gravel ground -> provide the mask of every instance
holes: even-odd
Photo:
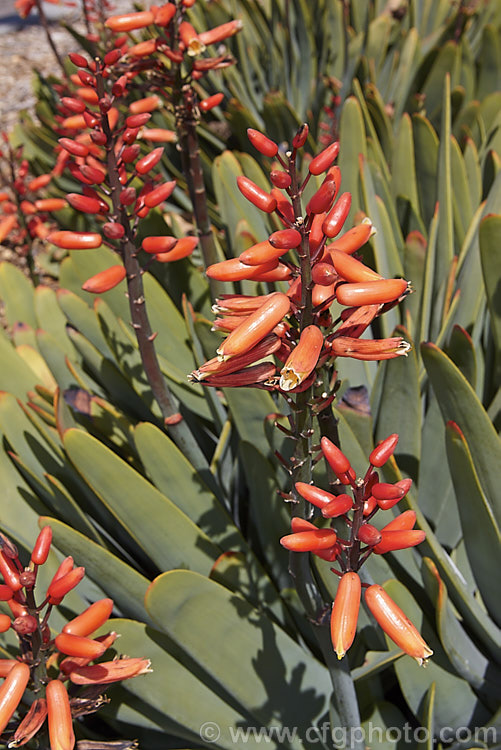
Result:
[[[32,12],[26,20],[21,20],[15,12],[14,0],[0,0],[0,90],[2,94],[0,100],[0,131],[10,131],[15,123],[19,111],[23,109],[33,110],[35,100],[32,93],[31,84],[34,69],[45,75],[52,73],[58,74],[59,69],[43,28],[39,23],[37,14]],[[53,39],[60,54],[63,58],[71,51],[77,51],[73,37],[59,23],[58,18],[62,19],[82,34],[84,29],[79,8],[67,9],[45,4],[47,16],[51,19],[50,28]],[[133,7],[133,0],[119,0],[114,2],[115,8],[114,13],[125,13]]]

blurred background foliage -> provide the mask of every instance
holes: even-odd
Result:
[[[470,727],[472,736],[452,744],[416,740],[405,749],[499,747],[501,682],[501,610],[497,572],[501,565],[501,441],[501,255],[498,248],[501,225],[501,2],[433,0],[342,1],[338,0],[214,0],[194,5],[190,18],[198,30],[241,17],[244,29],[226,43],[238,65],[207,77],[205,93],[225,92],[225,104],[213,111],[199,128],[211,216],[221,254],[232,257],[279,226],[247,203],[236,189],[236,177],[243,173],[266,189],[268,163],[247,144],[246,127],[259,128],[275,140],[288,142],[302,121],[310,123],[309,153],[339,137],[343,190],[353,192],[351,220],[362,212],[370,216],[378,232],[363,250],[364,260],[385,276],[410,278],[415,292],[382,319],[369,335],[388,336],[396,329],[415,345],[408,358],[378,363],[343,359],[339,374],[342,384],[334,406],[343,449],[360,473],[375,442],[393,432],[401,434],[394,462],[384,469],[386,481],[412,476],[414,488],[400,505],[415,510],[428,539],[417,548],[368,559],[365,579],[382,583],[420,629],[436,653],[425,671],[393,649],[365,612],[350,658],[364,725],[428,727],[431,738],[443,728]],[[274,455],[291,451],[269,417],[285,410],[267,391],[227,389],[222,394],[187,383],[186,374],[212,354],[219,335],[212,332],[208,287],[197,257],[162,266],[145,275],[146,296],[161,366],[204,460],[194,467],[163,428],[142,369],[123,291],[117,288],[97,299],[80,289],[83,280],[114,263],[113,254],[105,248],[70,254],[45,268],[58,277],[57,286],[32,286],[15,265],[0,266],[0,290],[7,327],[0,334],[0,412],[2,493],[1,527],[28,555],[41,517],[52,526],[57,549],[86,567],[88,578],[65,602],[61,623],[99,595],[115,600],[120,653],[151,657],[154,673],[108,691],[114,700],[82,732],[88,737],[138,737],[143,749],[234,747],[228,727],[298,726],[300,730],[335,718],[328,673],[291,586],[287,556],[277,539],[288,530],[288,511],[275,491],[287,488],[287,477]],[[26,115],[13,132],[13,143],[23,143],[34,174],[48,171],[54,164],[56,94],[51,81],[36,79],[38,123]],[[145,233],[182,233],[191,213],[174,145],[162,161],[166,177],[180,180],[166,216],[155,210],[145,222]],[[333,599],[337,583],[327,564],[316,558],[312,564],[327,602]],[[93,229],[92,218],[68,210],[60,221],[62,227]],[[221,725],[221,738],[205,745],[198,729],[205,719]],[[173,118],[167,107],[153,115],[153,126],[172,128]],[[235,290],[250,294],[281,288],[244,281]],[[66,175],[56,182],[60,195],[76,187]],[[268,747],[304,747],[293,738]],[[490,734],[473,736],[474,727],[491,727]],[[372,748],[404,747],[386,740]],[[14,644],[2,635],[5,651]]]

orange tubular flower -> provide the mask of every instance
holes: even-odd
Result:
[[[253,266],[246,265],[238,258],[233,258],[208,266],[206,273],[209,278],[222,281],[229,281],[252,280],[262,273],[274,270],[278,264],[278,260],[272,260],[261,265]]]
[[[279,541],[287,550],[301,552],[322,550],[330,548],[335,544],[337,537],[336,532],[331,529],[316,529],[299,532],[284,536]]]
[[[198,37],[201,42],[206,45],[219,43],[219,42],[236,34],[243,26],[243,22],[239,19],[235,19],[209,30],[200,33]]]
[[[374,448],[369,457],[369,463],[373,466],[378,468],[382,467],[394,452],[400,436],[396,433],[391,435],[379,443],[379,445]]]
[[[100,294],[110,290],[115,287],[125,278],[126,274],[125,268],[121,265],[114,265],[90,278],[82,285],[82,289],[85,291],[96,294]]]
[[[216,351],[222,361],[234,356],[242,354],[248,351],[273,330],[273,329],[290,310],[290,299],[282,293],[275,293],[268,298],[265,303],[247,318],[230,334]]]
[[[288,250],[283,248],[278,248],[272,245],[269,241],[265,240],[250,247],[239,255],[239,259],[241,263],[251,266],[255,266],[275,261],[280,257],[288,252]]]
[[[353,500],[348,494],[341,494],[337,496],[330,502],[321,509],[322,516],[325,518],[332,518],[341,516],[348,512],[353,507]]]
[[[201,381],[203,385],[222,387],[253,386],[261,383],[265,383],[275,376],[276,368],[272,362],[264,362],[232,373],[214,374]]]
[[[381,541],[373,547],[376,554],[384,554],[390,551],[394,551],[415,546],[423,542],[426,537],[426,532],[418,530],[385,530],[381,532]]]
[[[375,304],[384,304],[398,300],[401,297],[408,291],[408,282],[403,279],[381,279],[383,280],[370,281],[359,283],[348,283],[340,285],[336,291],[336,296],[339,303],[346,306],[357,306]]]
[[[104,662],[95,665],[79,667],[70,673],[70,679],[74,684],[81,685],[106,684],[127,679],[151,672],[150,666],[151,662],[147,659],[137,658],[125,658],[108,662]]]
[[[47,703],[45,698],[38,698],[33,701],[28,712],[24,717],[17,728],[9,744],[10,746],[15,747],[25,744],[33,737],[34,737],[41,728],[44,723],[47,716]]]
[[[237,185],[240,191],[244,196],[248,200],[259,209],[265,212],[270,213],[274,211],[277,206],[277,202],[275,198],[258,186],[248,178],[244,176],[239,176],[237,179]]]
[[[287,360],[281,372],[280,383],[281,390],[288,391],[300,385],[312,373],[316,366],[323,346],[324,340],[321,329],[314,325],[310,325],[303,330],[298,343]]]
[[[3,732],[21,700],[30,678],[30,670],[27,663],[17,662],[9,672],[0,688],[0,732]]]
[[[360,282],[381,280],[382,276],[352,256],[339,250],[330,250],[330,254],[333,265],[337,273],[345,280],[349,282]]]
[[[410,530],[414,527],[416,520],[416,515],[415,511],[407,510],[402,513],[395,518],[383,527],[382,531],[393,531]]]
[[[96,233],[86,232],[75,232],[63,230],[53,232],[48,235],[47,239],[50,243],[55,245],[60,248],[73,250],[98,248],[102,243],[102,239],[100,235]]]
[[[419,665],[423,664],[433,653],[415,627],[401,610],[380,585],[375,584],[366,588],[365,597],[368,608],[384,632],[406,653],[416,659]]]
[[[325,458],[337,476],[345,474],[352,468],[348,458],[345,455],[334,443],[324,436],[321,440],[321,448]]]
[[[19,662],[15,659],[0,659],[0,678],[6,677],[14,666],[16,666]]]
[[[302,482],[297,482],[295,485],[297,492],[309,502],[315,506],[321,509],[323,508],[333,501],[337,499],[337,497],[331,493],[312,485]]]
[[[73,750],[75,743],[71,710],[68,693],[64,684],[59,680],[51,680],[46,687],[46,692],[49,732],[51,750]]]
[[[128,14],[113,16],[107,19],[105,25],[114,32],[118,33],[127,32],[143,28],[154,23],[154,13],[147,11],[131,13]]]
[[[93,660],[100,657],[107,649],[107,644],[82,636],[73,635],[66,633],[62,633],[55,637],[55,647],[62,653],[71,656]]]
[[[83,578],[85,574],[85,568],[81,567],[77,567],[67,573],[56,580],[52,581],[47,591],[47,595],[51,603],[55,604],[59,604],[60,600],[71,590],[77,586]]]
[[[75,618],[67,623],[63,628],[63,633],[78,636],[88,636],[104,624],[110,617],[113,607],[113,599],[106,598],[95,602]]]
[[[281,339],[274,334],[270,334],[249,351],[242,355],[233,357],[229,360],[222,362],[216,357],[205,363],[197,370],[193,371],[188,378],[195,382],[199,382],[210,376],[218,374],[227,374],[241,370],[251,364],[277,351],[281,345]]]
[[[326,254],[332,250],[336,250],[348,254],[352,254],[361,248],[375,232],[375,230],[370,219],[366,218],[362,223],[350,229],[332,243],[326,247]],[[336,224],[333,220],[330,224],[327,223],[328,217],[324,223],[331,233],[335,230]],[[336,208],[335,205],[329,214],[330,217]],[[327,236],[333,236],[332,234]]]
[[[332,643],[338,659],[342,659],[352,644],[355,637],[361,596],[361,583],[360,578],[356,572],[347,572],[340,579],[332,610],[330,623]]]
[[[406,356],[412,346],[400,337],[396,337],[385,339],[361,339],[344,336],[340,336],[332,340],[331,348],[332,356],[339,357],[350,357],[356,359],[368,361],[376,361],[394,358],[398,356]]]

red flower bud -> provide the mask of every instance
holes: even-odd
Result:
[[[162,101],[158,95],[153,95],[133,102],[129,105],[129,109],[132,114],[140,114],[153,111],[161,106]]]
[[[154,23],[154,14],[149,11],[141,11],[122,15],[112,16],[106,20],[105,25],[114,32],[123,33],[143,28]]]
[[[126,124],[127,128],[134,129],[140,128],[148,122],[151,118],[151,114],[146,112],[141,114],[132,115],[126,118]]]
[[[142,249],[149,254],[154,254],[167,252],[173,248],[178,240],[174,237],[168,236],[154,236],[145,238],[142,242]]]
[[[264,264],[253,266],[246,265],[238,258],[232,258],[209,266],[206,270],[207,277],[223,281],[238,281],[246,279],[255,279],[256,277],[277,267],[277,261],[273,260]]]
[[[380,442],[376,448],[374,448],[369,457],[369,461],[372,466],[378,467],[382,467],[393,454],[399,439],[398,434],[392,434],[384,440]]]
[[[337,250],[344,253],[352,254],[362,247],[375,232],[374,228],[370,220],[364,220],[362,223],[350,229],[332,243],[327,246],[326,250]]]
[[[104,182],[106,178],[106,175],[104,171],[98,168],[86,164],[80,166],[80,171],[86,180],[88,184],[100,184]]]
[[[97,601],[91,605],[79,615],[75,618],[67,623],[63,628],[63,632],[72,635],[86,637],[90,635],[101,626],[104,625],[111,615],[113,607],[113,600],[108,598]]]
[[[242,253],[240,254],[239,259],[243,264],[251,266],[258,266],[263,264],[277,261],[279,257],[287,252],[285,249],[274,247],[269,241],[265,240],[250,247]]]
[[[306,213],[310,215],[323,213],[329,209],[335,197],[336,191],[335,181],[327,179],[316,192],[309,201],[306,208]]]
[[[346,652],[352,644],[355,637],[361,596],[361,580],[356,572],[351,571],[344,574],[339,582],[332,610],[330,624],[332,645],[339,659],[343,658]]]
[[[268,213],[273,212],[277,206],[277,200],[260,188],[248,178],[244,176],[239,176],[237,179],[237,184],[240,191],[244,196],[248,200],[259,209]]]
[[[382,279],[381,275],[374,271],[358,260],[350,255],[337,250],[331,250],[328,248],[331,259],[335,269],[342,279],[349,282],[357,282],[376,281]]]
[[[3,732],[14,713],[22,698],[30,677],[30,668],[25,662],[17,662],[8,673],[3,683],[0,687],[0,732]]]
[[[348,459],[340,449],[326,437],[321,438],[321,448],[324,456],[336,475],[347,473],[351,468],[351,465]]]
[[[162,157],[164,150],[163,146],[155,149],[148,154],[137,162],[136,167],[137,172],[142,175],[148,172],[158,164]]]
[[[67,151],[73,155],[85,157],[89,154],[89,148],[84,144],[68,138],[60,138],[58,141],[63,148]]]
[[[302,482],[298,482],[294,484],[297,492],[310,503],[319,508],[323,508],[333,501],[337,499],[335,495],[313,485]],[[352,504],[352,501],[350,497],[350,508]]]
[[[301,233],[294,229],[286,229],[284,230],[280,230],[273,233],[269,236],[269,241],[272,246],[276,248],[280,248],[286,250],[296,248],[301,244],[302,238]]]
[[[88,62],[86,58],[80,54],[76,53],[69,53],[69,58],[72,63],[76,66],[80,68],[88,68]]]
[[[8,615],[0,613],[0,633],[7,632],[5,631],[9,630],[12,624],[11,619]]]
[[[278,152],[278,145],[262,133],[252,128],[247,128],[247,135],[252,145],[262,154],[269,157],[274,157]]]
[[[91,660],[99,658],[107,650],[107,645],[87,637],[74,635],[62,632],[55,639],[55,646],[60,652],[70,656],[80,657]]]
[[[357,536],[358,540],[370,546],[374,546],[380,542],[382,538],[382,534],[377,528],[372,525],[367,523],[363,523],[358,532]]]
[[[291,184],[291,178],[289,174],[283,171],[279,170],[272,170],[270,173],[270,180],[276,188],[287,189]]]
[[[70,703],[68,693],[64,683],[57,679],[49,681],[46,687],[46,697],[50,744],[51,750],[73,750],[75,743]]]
[[[402,279],[383,279],[378,281],[370,281],[363,283],[347,283],[338,286],[336,290],[336,296],[339,303],[346,306],[358,306],[376,304],[383,304],[397,300],[408,291],[408,282]]]
[[[294,533],[281,538],[280,543],[287,549],[291,551],[301,552],[321,550],[332,547],[336,541],[337,536],[335,531],[331,529],[317,529],[307,531]]]
[[[156,260],[159,262],[170,262],[182,259],[192,254],[198,243],[198,237],[192,236],[187,236],[176,241],[174,247],[170,250],[164,253],[156,254]]]
[[[102,239],[100,235],[96,233],[72,232],[63,230],[54,232],[48,235],[47,240],[52,244],[63,249],[77,250],[78,249],[89,249],[101,247]]]
[[[164,27],[168,26],[171,21],[176,13],[176,7],[174,3],[168,2],[158,8],[155,12],[155,25],[160,27]]]
[[[207,112],[219,105],[223,101],[224,97],[224,93],[218,93],[199,101],[199,107],[202,112]]]
[[[37,618],[33,616],[28,614],[16,618],[12,624],[12,626],[15,632],[20,635],[28,635],[35,632],[38,628],[38,622]]]
[[[136,201],[136,191],[134,187],[129,187],[121,191],[120,197],[120,201],[121,205],[126,206],[130,205]]]
[[[381,541],[374,547],[374,551],[378,554],[384,554],[390,551],[394,551],[411,547],[420,544],[426,537],[425,531],[417,530],[381,530]]]
[[[387,525],[383,527],[382,531],[397,531],[410,530],[414,527],[416,520],[416,513],[411,510],[407,510],[402,513],[392,520]]]
[[[0,601],[6,601],[10,600],[13,596],[14,592],[13,591],[8,585],[4,584],[0,584]]]
[[[338,517],[347,513],[353,507],[353,501],[352,497],[346,494],[341,494],[334,497],[334,499],[322,508],[321,513],[324,518],[331,518]]]
[[[314,265],[312,271],[312,279],[315,284],[322,286],[332,286],[339,278],[334,268],[330,263],[324,262],[319,262]]]
[[[58,603],[67,593],[78,585],[85,575],[85,567],[77,567],[67,573],[50,584],[47,591],[47,595],[50,603]]]
[[[103,225],[102,230],[104,235],[109,239],[120,239],[124,236],[125,232],[124,227],[120,224],[113,222],[108,222]]]
[[[301,148],[305,143],[308,137],[309,132],[309,128],[308,124],[304,123],[300,127],[297,132],[292,141],[292,145],[294,149]]]
[[[121,264],[112,266],[88,279],[82,286],[83,290],[91,293],[100,294],[110,290],[115,287],[125,278],[126,274],[125,268]]]
[[[86,107],[84,103],[78,99],[71,97],[63,97],[61,100],[62,105],[68,110],[76,114],[82,114]]]
[[[44,174],[37,177],[32,180],[27,186],[28,190],[35,192],[39,189],[49,184],[53,176],[49,174]]]
[[[168,199],[174,190],[177,184],[175,180],[164,183],[155,188],[144,197],[144,202],[147,207],[151,208],[156,206]]]
[[[88,196],[72,193],[66,195],[66,197],[71,206],[77,210],[90,214],[94,214],[103,213],[102,202],[96,198]]]
[[[33,564],[40,565],[46,562],[49,553],[52,540],[52,530],[50,526],[44,526],[38,536],[30,558]]]
[[[0,572],[3,577],[5,584],[14,592],[18,591],[22,586],[19,576],[19,572],[10,558],[6,556],[3,550],[0,553]]]
[[[314,175],[318,175],[326,171],[331,165],[339,153],[339,142],[334,142],[312,159],[309,165],[309,172]]]
[[[48,198],[44,199],[36,200],[34,205],[37,211],[45,212],[43,211],[51,212],[61,210],[67,206],[66,200],[59,198]]]

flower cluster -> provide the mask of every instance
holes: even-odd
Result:
[[[64,198],[44,197],[44,192],[52,179],[52,174],[44,174],[34,177],[30,172],[28,160],[23,158],[23,146],[13,150],[6,133],[2,133],[1,137],[4,145],[0,152],[0,185],[3,189],[0,193],[0,243],[7,240],[15,245],[21,254],[28,256],[33,239],[45,240],[54,226],[51,214],[67,207],[67,202]]]
[[[125,278],[127,273],[127,254],[137,254],[137,235],[139,222],[153,209],[160,206],[170,197],[176,186],[176,180],[162,181],[161,175],[151,176],[162,158],[164,147],[158,147],[145,153],[136,141],[139,134],[150,118],[151,101],[141,100],[132,104],[125,113],[118,109],[120,99],[126,94],[128,79],[125,75],[112,83],[111,68],[123,54],[119,48],[108,53],[102,62],[87,60],[84,56],[75,53],[70,55],[72,62],[79,67],[77,77],[83,86],[75,91],[75,96],[62,98],[60,129],[67,134],[60,138],[59,171],[65,164],[74,178],[83,184],[82,193],[69,193],[65,198],[74,209],[90,215],[103,224],[100,232],[55,231],[47,239],[59,248],[76,250],[97,248],[104,244],[116,251],[121,262],[87,280],[82,287],[88,292],[101,293],[113,288]],[[180,238],[163,236],[145,238],[141,248],[158,262],[169,262],[186,257],[192,253],[198,242],[195,236]]]
[[[206,271],[209,278],[226,281],[288,282],[289,290],[254,297],[241,295],[222,295],[213,309],[221,316],[216,320],[215,328],[230,333],[217,350],[218,356],[193,372],[189,378],[206,385],[221,386],[251,385],[287,392],[299,392],[308,388],[315,382],[320,367],[344,356],[365,360],[380,360],[405,355],[410,345],[399,337],[377,340],[361,340],[361,336],[374,319],[397,303],[409,292],[409,283],[402,279],[384,279],[354,256],[375,231],[368,218],[339,236],[351,209],[351,195],[347,192],[340,194],[341,176],[339,167],[333,165],[339,151],[339,143],[335,141],[309,161],[306,177],[301,181],[296,167],[298,152],[306,143],[309,126],[303,125],[292,141],[292,148],[282,155],[277,144],[262,133],[248,129],[249,139],[260,153],[275,160],[270,173],[272,188],[269,193],[244,176],[237,177],[238,188],[248,201],[265,213],[276,215],[284,227],[246,250],[238,257],[212,265]],[[326,174],[303,211],[301,200],[310,178]],[[281,363],[278,374],[274,361],[256,363],[272,353]],[[337,319],[333,320],[330,307],[335,301],[339,306]]]
[[[102,700],[95,687],[150,672],[148,659],[128,658],[94,664],[113,644],[117,637],[115,631],[95,638],[89,637],[107,622],[112,612],[113,600],[104,598],[94,603],[63,627],[62,632],[53,637],[48,623],[52,607],[60,604],[67,593],[77,586],[85,574],[84,567],[75,567],[71,557],[67,557],[61,564],[52,579],[41,603],[37,605],[35,598],[38,568],[46,562],[51,547],[52,531],[48,525],[41,530],[33,549],[29,565],[25,569],[21,565],[17,548],[6,536],[0,535],[0,572],[4,581],[0,586],[0,600],[6,603],[13,615],[0,614],[0,633],[12,628],[18,636],[21,654],[17,659],[0,659],[0,676],[6,678],[0,688],[0,733],[6,729],[28,687],[35,693],[35,698],[25,716],[18,724],[9,742],[9,747],[24,745],[41,730],[47,719],[51,749],[70,750],[74,747],[73,717],[97,711]]]
[[[189,108],[187,112],[176,112],[176,118],[194,117],[199,120],[200,111],[206,112],[220,104],[223,98],[221,92],[204,97],[200,85],[195,92],[193,84],[200,81],[208,72],[228,67],[236,62],[230,54],[209,54],[207,47],[220,44],[243,28],[241,20],[233,20],[211,29],[198,33],[185,16],[187,9],[194,5],[195,0],[180,0],[151,7],[151,10],[109,17],[105,25],[111,31],[122,36],[117,38],[124,44],[125,34],[144,29],[148,35],[141,41],[121,47],[124,55],[120,63],[122,74],[130,75],[147,72],[149,88],[164,92],[166,88],[171,88],[171,99],[175,110]],[[162,131],[158,131],[157,137],[162,138]]]
[[[313,485],[300,482],[295,483],[296,491],[312,506],[319,509],[324,519],[342,519],[349,530],[349,539],[342,539],[333,528],[319,528],[309,521],[295,516],[292,520],[292,533],[282,538],[280,543],[288,550],[312,553],[327,561],[336,562],[339,567],[330,569],[340,577],[331,617],[331,634],[335,653],[342,659],[354,640],[360,603],[362,585],[358,572],[371,553],[382,554],[415,546],[425,540],[425,532],[414,529],[417,514],[409,510],[398,515],[380,530],[370,522],[378,510],[390,510],[404,497],[411,487],[412,480],[405,479],[392,483],[380,482],[376,469],[382,467],[393,453],[398,441],[398,434],[393,434],[381,442],[369,455],[369,466],[363,479],[358,481],[346,455],[325,436],[321,441],[321,453],[337,477],[337,486],[351,487],[352,493],[333,494]],[[418,632],[380,585],[366,586],[365,596],[366,604],[378,623],[402,650],[422,663],[433,654]]]

